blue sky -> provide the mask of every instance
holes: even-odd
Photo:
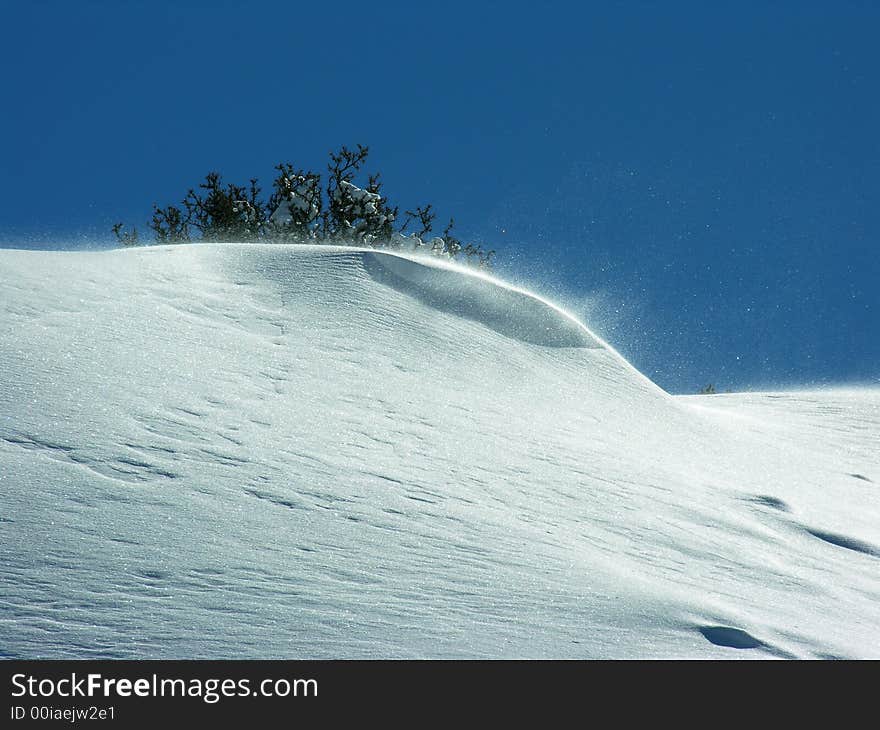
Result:
[[[582,314],[641,370],[668,390],[688,393],[711,381],[721,390],[880,380],[880,43],[880,5],[874,2],[438,3],[42,2],[4,3],[0,55],[5,72],[0,132],[0,242],[4,245],[81,245],[104,238],[117,219],[143,227],[153,203],[175,202],[210,169],[240,183],[255,175],[267,185],[278,160],[320,170],[330,149],[359,142],[371,145],[371,168],[382,172],[388,195],[404,207],[431,201],[442,216],[455,215],[459,233],[498,250],[500,271]]]

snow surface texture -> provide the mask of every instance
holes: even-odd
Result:
[[[674,397],[665,394],[574,319],[532,295],[440,263],[354,249],[250,244],[156,247],[99,253],[0,251],[0,652],[4,657],[227,658],[492,657],[880,657],[880,390]]]

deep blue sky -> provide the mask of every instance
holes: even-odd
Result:
[[[3,3],[0,55],[4,76],[0,118],[0,245],[107,239],[110,224],[121,219],[143,228],[153,202],[175,202],[210,169],[242,182],[256,174],[267,186],[280,159],[320,170],[331,147],[365,142],[393,200],[404,207],[427,201],[457,220],[459,233],[499,250],[499,271],[578,311],[651,378],[667,389],[688,393],[711,381],[720,389],[880,380],[880,4],[873,2],[440,3],[34,2]]]

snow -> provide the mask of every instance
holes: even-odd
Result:
[[[334,191],[334,199],[339,200],[346,198],[367,207],[368,212],[375,212],[375,205],[380,199],[380,195],[360,188],[349,181],[341,180]],[[372,210],[368,207],[372,205]]]
[[[674,397],[656,387],[585,326],[540,297],[445,262],[369,250],[316,246],[191,244],[102,252],[0,251],[0,651],[4,657],[225,658],[548,657],[879,657],[880,628],[880,389]]]

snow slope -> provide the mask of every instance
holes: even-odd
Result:
[[[580,323],[537,297],[453,267],[371,251],[280,245],[189,245],[103,252],[0,251],[0,654],[5,657],[281,657],[880,657],[880,390],[672,397],[653,385]]]

